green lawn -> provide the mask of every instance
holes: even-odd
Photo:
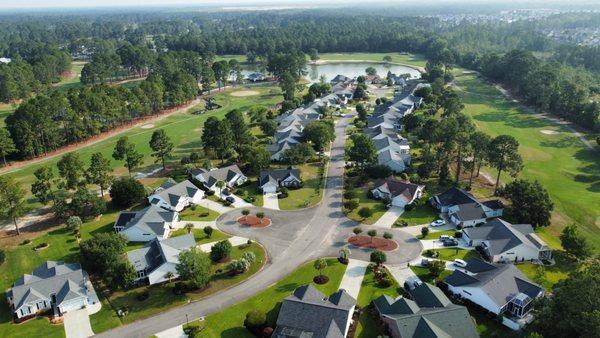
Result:
[[[425,67],[426,63],[426,59],[419,55],[406,54],[394,53],[325,53],[320,55],[320,60],[326,60],[337,61],[354,60],[379,62],[383,62],[383,57],[387,55],[392,56],[392,62],[412,66]]]
[[[426,267],[416,266],[410,266],[411,270],[415,273],[420,280],[426,283],[428,283],[435,284],[433,276],[430,275],[429,271]],[[453,272],[449,270],[444,270],[438,278],[438,280],[442,280],[448,276]]]
[[[54,85],[57,88],[64,90],[81,86],[80,78],[81,72],[84,66],[88,62],[82,61],[72,61],[70,70],[73,75],[73,77],[68,78],[64,78],[59,82]]]
[[[219,213],[210,209],[197,205],[184,209],[180,214],[180,221],[214,221],[219,215]]]
[[[0,127],[4,127],[5,126],[5,122],[4,121],[8,115],[12,114],[12,113],[15,109],[16,108],[12,106],[14,105],[4,103],[0,103]]]
[[[365,274],[357,300],[357,305],[363,308],[367,307],[372,301],[378,298],[382,295],[388,295],[395,298],[401,295],[402,288],[394,279],[394,284],[391,286],[386,288],[382,288],[376,285],[375,276],[371,268],[368,268]],[[359,323],[356,330],[355,337],[360,338],[376,337],[384,334],[377,326],[375,319],[368,311],[363,311],[359,319]]]
[[[190,292],[184,295],[175,295],[172,291],[171,285],[160,285],[141,287],[123,292],[115,292],[110,297],[110,302],[115,310],[124,307],[129,308],[129,314],[121,319],[123,323],[130,323],[137,320],[160,313],[174,307],[185,303],[189,300],[200,300],[221,290],[225,289],[241,282],[260,270],[265,261],[265,252],[260,245],[254,243],[249,246],[237,246],[232,249],[231,259],[239,259],[243,253],[249,251],[254,252],[257,258],[248,271],[242,274],[231,276],[226,268],[227,263],[213,263],[211,270],[213,275],[208,288],[198,291]],[[149,290],[150,297],[143,301],[137,300],[136,295]],[[105,327],[106,330],[111,327]]]
[[[365,187],[363,188],[355,188],[356,196],[358,196],[359,202],[359,207],[352,211],[347,214],[348,218],[367,224],[373,224],[388,210],[382,202],[382,201],[369,198],[368,195],[369,187]],[[365,219],[358,215],[358,211],[364,207],[369,207],[374,213],[369,217]]]
[[[81,148],[77,151],[83,162],[87,165],[92,154],[96,152],[102,152],[111,162],[111,166],[115,169],[115,173],[119,175],[125,175],[126,171],[122,162],[112,159],[112,152],[118,138],[122,136],[128,136],[130,141],[134,144],[139,151],[145,155],[144,164],[135,171],[141,172],[148,171],[155,167],[154,158],[150,156],[149,140],[153,131],[157,129],[164,129],[175,145],[172,158],[168,163],[179,163],[180,158],[188,155],[193,151],[201,151],[201,133],[204,122],[209,116],[223,117],[225,113],[233,109],[239,109],[244,110],[256,105],[270,106],[281,100],[280,89],[276,87],[262,86],[253,88],[253,90],[259,91],[260,95],[244,97],[235,97],[230,95],[225,91],[215,94],[216,100],[222,107],[216,110],[200,115],[195,115],[184,112],[175,114],[153,123],[154,127],[146,129],[134,128],[124,133],[95,144]],[[55,168],[56,164],[60,158],[57,157],[24,167],[10,172],[18,180],[29,193],[29,188],[34,179],[33,172],[42,165],[49,165]],[[29,199],[30,206],[36,208],[41,206],[33,199]]]
[[[294,166],[301,171],[301,178],[303,182],[303,187],[299,189],[289,189],[288,197],[279,200],[279,206],[281,210],[290,210],[309,207],[318,203],[321,199],[323,191],[323,185],[324,181],[319,172],[319,168],[323,165],[319,162],[315,163],[310,163]]]
[[[407,222],[409,226],[413,226],[425,224],[429,224],[436,219],[439,218],[439,214],[433,209],[429,203],[421,202],[413,210],[407,211],[405,210],[403,214],[398,218],[397,222],[403,220]]]
[[[480,258],[479,254],[474,250],[470,250],[455,248],[445,248],[441,249],[432,249],[440,255],[435,258],[448,261],[453,261],[456,259],[466,260],[474,258]]]
[[[248,180],[243,186],[235,188],[235,194],[242,198],[254,197],[254,201],[252,204],[256,206],[262,207],[264,202],[263,201],[263,196],[258,187],[258,179],[255,177],[253,177],[248,179]]]
[[[223,240],[232,237],[228,235],[213,227],[213,232],[210,238],[204,233],[203,229],[192,229],[192,234],[193,234],[197,244],[204,244]],[[169,237],[174,237],[187,234],[187,229],[183,228],[172,232]]]
[[[426,235],[423,239],[421,235],[418,235],[417,237],[418,239],[429,240],[440,239],[438,238],[442,235],[445,235],[454,236],[456,230],[442,230],[444,231],[440,231],[434,232],[430,231],[427,236]]]
[[[554,284],[568,277],[569,273],[574,271],[576,267],[576,263],[572,261],[561,251],[554,251],[553,254],[556,264],[552,266],[542,266],[530,263],[518,264],[515,266],[524,273],[531,280],[541,285],[548,290],[552,290]]]
[[[464,74],[462,69],[456,69],[456,86],[465,106],[465,113],[471,116],[479,129],[493,136],[508,134],[513,136],[520,142],[520,153],[524,160],[524,168],[519,177],[529,179],[536,179],[547,189],[554,204],[555,209],[552,219],[552,225],[539,233],[554,248],[561,246],[557,238],[562,228],[567,224],[576,223],[580,224],[583,232],[596,249],[600,249],[600,209],[597,204],[600,199],[600,155],[586,148],[581,141],[566,128],[544,119],[540,119],[525,112],[519,105],[504,98],[498,90],[473,74]],[[495,177],[497,171],[487,168],[485,170]],[[503,175],[501,180],[509,181],[511,177]],[[558,134],[548,134],[548,131],[558,132]]]
[[[251,309],[258,309],[266,312],[269,324],[274,324],[276,320],[279,308],[283,299],[288,296],[298,287],[307,284],[312,284],[327,296],[337,291],[345,270],[346,266],[338,262],[337,259],[327,259],[329,265],[324,272],[329,278],[329,282],[323,285],[317,285],[312,283],[313,277],[317,275],[317,271],[313,267],[313,262],[309,262],[303,265],[286,277],[260,293],[242,302],[228,308],[220,312],[212,314],[206,317],[205,324],[205,330],[201,333],[200,337],[220,337],[224,338],[255,337],[243,327],[243,323],[246,313]]]

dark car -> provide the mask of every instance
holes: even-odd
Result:
[[[456,246],[458,245],[458,241],[454,239],[449,239],[451,240],[446,240],[442,242],[444,247],[445,246],[447,247],[450,246]]]
[[[229,196],[231,193],[229,189],[223,189],[222,192],[223,195]]]
[[[225,198],[226,201],[230,203],[234,203],[235,201],[235,199],[231,196],[229,196]]]

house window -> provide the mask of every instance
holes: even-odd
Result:
[[[141,271],[137,271],[137,276],[138,278],[142,278],[146,276],[146,270],[139,270]]]

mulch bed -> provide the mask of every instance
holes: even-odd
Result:
[[[265,216],[262,220],[257,217],[253,215],[249,215],[247,216],[242,216],[237,219],[237,221],[239,224],[248,226],[256,228],[263,228],[268,226],[271,225],[271,220]]]
[[[370,236],[360,235],[356,235],[349,238],[348,242],[353,245],[364,248],[375,249],[383,251],[392,251],[397,249],[398,245],[395,241],[379,237],[375,237],[371,238]]]

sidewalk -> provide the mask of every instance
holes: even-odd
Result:
[[[244,244],[246,244],[248,240],[247,238],[236,236],[234,236],[228,239],[232,246],[238,246]],[[217,243],[217,241],[213,241],[215,242],[212,242],[200,245],[199,248],[202,252],[209,252],[211,251],[211,247]]]
[[[339,288],[347,291],[353,298],[357,299],[359,294],[366,270],[369,263],[361,260],[350,259],[341,282]]]

